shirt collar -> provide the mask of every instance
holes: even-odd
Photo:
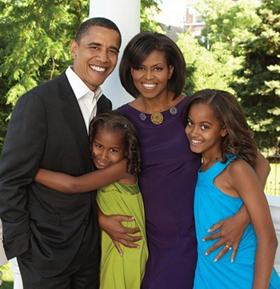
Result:
[[[91,92],[98,102],[99,99],[102,95],[102,91],[100,85],[95,91],[91,91],[87,86],[79,77],[74,71],[71,66],[69,66],[66,71],[66,75],[72,88],[77,99],[78,100],[84,96]]]

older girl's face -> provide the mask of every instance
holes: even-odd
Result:
[[[227,130],[223,127],[221,123],[216,117],[212,108],[208,104],[202,103],[195,103],[191,105],[188,116],[188,121],[185,130],[185,132],[189,140],[191,150],[196,153],[207,154],[208,156],[221,157],[221,139],[227,134]]]
[[[166,60],[165,53],[155,50],[145,59],[137,69],[131,68],[131,73],[133,80],[134,84],[140,93],[141,96],[148,99],[159,98],[163,96],[166,97],[167,93],[167,83],[169,78],[171,78],[174,68],[172,65],[168,66]]]

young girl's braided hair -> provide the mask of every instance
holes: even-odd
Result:
[[[92,148],[93,141],[97,131],[106,130],[110,132],[123,135],[125,146],[125,156],[127,159],[127,172],[133,174],[138,174],[141,170],[141,161],[142,163],[140,148],[140,142],[136,131],[132,123],[123,115],[117,111],[106,111],[94,117],[90,124],[89,132],[90,144],[91,150]]]

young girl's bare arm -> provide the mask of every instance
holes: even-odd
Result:
[[[232,180],[231,185],[239,194],[248,210],[258,241],[255,262],[255,268],[253,289],[262,288],[268,288],[272,272],[277,245],[277,240],[268,204],[261,184],[254,170],[243,160],[239,159],[231,164],[229,167],[229,174]]]
[[[44,169],[39,169],[36,175],[34,180],[44,185],[56,190],[66,193],[81,193],[90,191],[95,190],[110,184],[114,182],[123,179],[127,175],[126,170],[126,166],[127,162],[125,158],[119,162],[110,166],[110,167],[101,170],[97,170],[86,174],[81,176],[76,177],[62,173],[48,170]]]

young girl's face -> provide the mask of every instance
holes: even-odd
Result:
[[[141,96],[148,99],[152,99],[164,95],[167,90],[167,84],[168,80],[172,75],[174,68],[172,65],[168,66],[165,54],[166,53],[155,50],[148,55],[148,56],[143,62],[138,69],[131,68],[131,73],[133,80],[134,84],[139,92],[140,92]]]
[[[226,129],[222,128],[222,124],[220,122],[216,117],[213,110],[209,105],[202,103],[195,103],[191,105],[189,112],[187,125],[185,129],[185,132],[189,140],[191,150],[196,153],[200,153],[204,154],[207,153],[213,154],[214,157],[219,157],[221,154],[221,138],[225,136],[227,132]]]
[[[108,167],[113,164],[118,162],[124,158],[125,150],[124,135],[112,132],[105,129],[98,129],[93,140],[92,149],[93,155],[93,159],[95,166],[99,169],[103,169]]]

